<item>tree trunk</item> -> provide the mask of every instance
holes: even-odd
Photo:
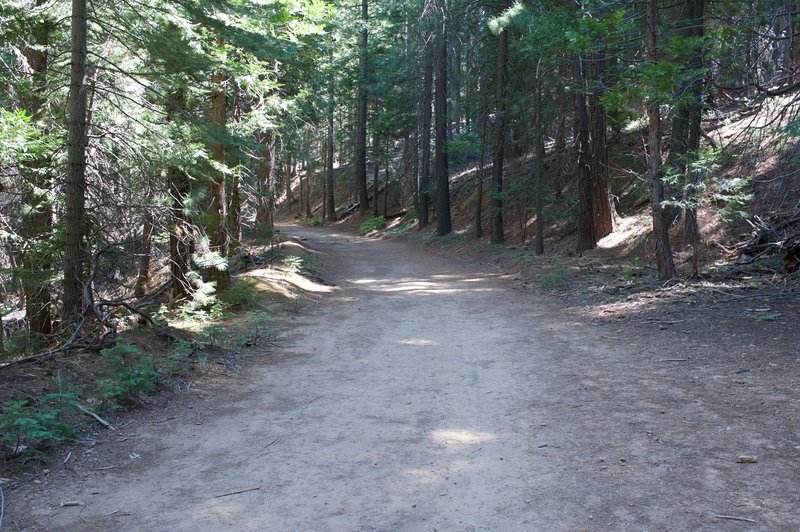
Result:
[[[327,115],[326,163],[326,172],[325,179],[326,185],[325,190],[324,209],[327,214],[327,218],[331,221],[336,220],[335,207],[335,197],[334,188],[335,184],[334,173],[334,99],[332,81],[329,90],[329,95]]]
[[[691,162],[696,156],[702,134],[702,97],[704,81],[703,67],[704,63],[703,43],[697,42],[694,47],[686,67],[690,75],[688,80],[682,85],[679,96],[681,100],[672,121],[672,132],[668,165],[686,176],[683,197],[686,206],[684,212],[684,245],[692,248],[693,277],[699,275],[699,246],[701,238],[697,219],[696,198],[699,176],[691,170]],[[704,0],[684,0],[681,10],[680,18],[682,26],[679,31],[682,36],[699,39],[704,35]]]
[[[437,235],[442,236],[448,234],[452,231],[449,190],[449,173],[447,147],[448,143],[447,132],[448,128],[447,117],[448,100],[447,89],[447,48],[448,44],[447,35],[447,13],[446,0],[438,0],[438,27],[436,43],[437,51],[435,90],[434,106],[435,110],[435,170],[437,187],[436,192]]]
[[[536,203],[535,252],[538,256],[544,253],[544,222],[543,199],[544,190],[543,181],[543,156],[545,152],[543,129],[542,89],[541,64],[541,59],[538,59],[535,76],[534,97],[535,114],[534,119],[534,132],[536,148],[536,154],[534,166],[534,177],[536,184]]]
[[[87,252],[84,240],[87,233],[85,210],[86,168],[85,146],[87,96],[85,79],[86,73],[87,43],[87,0],[72,0],[71,29],[72,34],[69,100],[68,172],[65,187],[65,217],[64,287],[62,317],[65,324],[76,320],[83,310],[83,286],[87,283],[86,272]]]
[[[591,179],[593,186],[593,193],[592,197],[594,240],[599,240],[613,232],[614,228],[614,209],[608,190],[608,158],[606,110],[601,99],[603,95],[603,73],[605,69],[605,60],[599,52],[593,57],[589,68],[592,88],[589,98],[589,107],[591,119],[591,151],[592,155],[591,170]]]
[[[652,208],[653,230],[658,275],[661,280],[670,280],[676,275],[669,239],[668,223],[664,216],[664,211],[662,204],[664,197],[664,187],[662,179],[662,161],[660,115],[660,110],[657,102],[653,100],[648,107],[649,127],[649,167],[652,183]],[[658,60],[657,45],[656,12],[655,0],[647,0],[648,52],[648,58],[651,63],[657,64]]]
[[[432,94],[433,90],[433,76],[434,48],[431,43],[427,44],[425,57],[422,101],[420,135],[421,133],[421,168],[419,190],[419,228],[423,230],[429,223],[429,216],[431,192],[430,179],[431,145]]]
[[[379,148],[380,138],[376,128],[373,137],[373,194],[373,216],[375,217],[379,216],[379,205],[378,201],[379,191],[379,173],[380,169],[379,162]],[[377,116],[377,103],[376,101],[375,112]]]
[[[139,240],[137,262],[138,273],[134,288],[134,296],[138,298],[144,297],[147,292],[147,288],[151,275],[151,260],[152,236],[154,225],[153,214],[149,207],[150,197],[148,197],[148,206],[142,228],[142,234]]]
[[[272,131],[268,131],[262,135],[261,143],[265,146],[261,150],[261,158],[256,175],[259,194],[256,215],[256,223],[257,229],[260,234],[272,234],[274,227],[273,215],[274,211],[275,163],[275,138]]]
[[[483,206],[483,191],[484,187],[483,178],[483,173],[485,165],[486,153],[487,129],[488,118],[487,120],[488,109],[484,105],[484,111],[480,119],[481,126],[480,148],[478,172],[477,171],[475,226],[475,235],[477,239],[482,238],[483,234],[482,218]]]
[[[359,58],[358,121],[358,128],[355,152],[355,177],[359,200],[359,212],[363,215],[368,212],[369,203],[367,183],[367,63],[368,31],[367,27],[368,21],[368,0],[361,0],[361,16],[362,28],[360,33]]]
[[[210,268],[207,272],[209,279],[216,281],[217,292],[223,291],[230,287],[231,280],[227,262],[229,254],[229,237],[227,225],[226,175],[221,172],[211,184],[208,224],[210,243],[210,251],[218,254],[221,264]],[[225,145],[222,139],[226,132],[227,109],[227,99],[225,87],[227,77],[225,73],[220,72],[213,75],[212,111],[211,122],[216,128],[216,134],[220,137],[211,144],[211,158],[221,164],[225,164]]]
[[[51,237],[53,214],[52,204],[44,191],[49,191],[52,185],[51,177],[43,173],[48,161],[34,161],[30,167],[33,171],[24,173],[23,204],[27,206],[22,216],[21,234],[25,242],[21,259],[25,273],[22,277],[26,314],[29,323],[30,331],[33,335],[47,335],[52,333],[51,298],[51,289],[49,279],[52,275],[52,255],[45,244]],[[34,121],[39,121],[47,88],[46,83],[49,59],[46,48],[49,43],[52,26],[47,21],[36,24],[33,28],[33,37],[35,46],[24,51],[31,69],[31,87],[30,96],[22,104]],[[45,0],[37,0],[36,5],[41,6]]]
[[[506,120],[506,91],[508,40],[508,29],[504,28],[499,35],[497,63],[496,86],[495,147],[493,157],[491,200],[491,243],[500,243],[505,242],[503,222],[503,170],[505,150]],[[508,0],[501,0],[501,11],[507,10],[509,5]]]
[[[179,168],[171,165],[167,170],[167,184],[170,216],[168,224],[169,228],[170,279],[172,283],[170,298],[170,305],[184,299],[193,289],[189,276],[191,269],[191,255],[193,247],[193,238],[191,226],[187,219],[185,208],[186,201],[190,193],[190,182],[188,176]],[[179,111],[184,107],[186,95],[185,89],[178,89],[170,94],[167,100],[166,111],[168,120],[174,122]]]
[[[579,56],[576,61],[575,74],[577,85],[574,96],[579,153],[578,178],[579,212],[577,225],[578,237],[576,248],[578,252],[594,248],[596,244],[594,225],[594,214],[593,197],[594,189],[592,181],[592,157],[590,137],[590,123],[586,95],[586,79],[585,64],[583,58]]]

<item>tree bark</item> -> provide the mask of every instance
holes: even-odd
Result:
[[[659,278],[663,280],[672,279],[676,274],[669,239],[668,224],[665,218],[662,203],[664,199],[664,187],[662,179],[662,160],[660,114],[658,101],[652,101],[648,107],[649,127],[649,170],[652,182],[652,213],[656,260]],[[656,11],[655,0],[647,0],[648,58],[651,63],[656,64],[658,59],[656,19],[657,15]]]
[[[217,292],[223,291],[230,287],[231,280],[227,262],[229,254],[229,237],[227,225],[227,201],[226,178],[225,173],[220,173],[211,184],[208,227],[210,240],[210,251],[218,254],[222,262],[220,266],[211,267],[207,273],[210,279],[216,281]],[[220,164],[225,164],[225,145],[222,138],[225,134],[227,118],[227,98],[225,86],[227,75],[221,71],[213,75],[212,111],[211,122],[216,128],[216,134],[220,137],[211,144],[211,157]]]
[[[30,331],[33,335],[46,335],[52,333],[51,290],[49,279],[52,275],[52,255],[44,244],[52,236],[53,204],[42,191],[49,191],[52,185],[50,176],[44,174],[43,169],[48,165],[46,160],[32,162],[30,168],[34,171],[28,172],[22,170],[25,182],[23,186],[23,204],[27,207],[22,216],[21,234],[25,242],[21,258],[25,274],[21,277],[25,299],[26,314],[29,323]],[[52,26],[48,20],[36,24],[33,29],[34,46],[24,51],[31,69],[31,79],[32,87],[29,97],[22,103],[34,121],[38,121],[41,117],[47,86],[47,78],[49,63],[49,55],[46,48],[49,43]],[[36,5],[41,6],[45,0],[37,0]]]
[[[363,215],[368,212],[369,202],[367,184],[367,82],[368,19],[368,0],[361,0],[361,18],[362,28],[360,33],[359,56],[358,125],[355,153],[355,177],[359,200],[359,212]]]
[[[436,192],[437,204],[437,235],[442,236],[448,234],[452,231],[449,190],[449,173],[447,147],[448,143],[447,132],[448,128],[447,117],[448,100],[447,89],[447,58],[448,54],[447,25],[447,13],[446,0],[439,0],[438,7],[437,56],[434,106],[435,110],[435,170],[437,186]]]
[[[272,234],[274,227],[273,215],[275,206],[275,190],[275,138],[272,131],[267,131],[262,136],[261,141],[264,146],[261,150],[259,166],[256,175],[259,193],[256,215],[256,223],[259,233],[264,234]]]
[[[594,225],[594,187],[592,181],[592,156],[590,136],[590,123],[586,95],[586,75],[584,59],[580,56],[576,59],[575,70],[575,78],[578,85],[574,95],[579,154],[578,175],[579,214],[577,223],[578,237],[576,248],[579,252],[594,248],[596,244]]]
[[[508,40],[508,29],[504,28],[499,34],[497,64],[496,85],[495,147],[493,157],[491,201],[491,243],[500,243],[505,242],[503,222],[503,169],[505,152],[506,118],[506,91]],[[508,0],[501,0],[501,11],[507,10],[509,5]]]
[[[536,184],[536,203],[535,252],[538,256],[544,253],[544,221],[543,198],[544,191],[543,180],[543,156],[545,152],[543,129],[542,89],[541,66],[541,59],[538,59],[535,75],[534,98],[535,115],[534,118],[534,132],[536,149],[536,153],[534,165],[534,177]]]
[[[333,222],[336,218],[335,209],[335,197],[334,188],[335,184],[334,173],[334,99],[332,82],[333,76],[332,74],[328,98],[327,121],[326,158],[326,181],[324,207],[328,219]]]
[[[430,187],[431,137],[432,102],[433,80],[434,48],[430,41],[426,47],[423,87],[420,131],[421,137],[421,163],[419,193],[419,228],[423,230],[429,223],[429,216],[431,192]]]
[[[69,100],[68,173],[65,185],[65,236],[63,301],[62,316],[64,324],[75,321],[84,309],[83,287],[88,281],[86,274],[87,253],[85,239],[87,232],[85,210],[86,168],[85,143],[87,102],[86,78],[87,43],[87,0],[72,0],[71,25],[71,56]]]
[[[603,88],[603,73],[605,69],[605,60],[599,52],[592,58],[589,68],[592,87],[589,99],[591,146],[591,179],[593,187],[592,201],[594,238],[596,242],[614,231],[614,211],[608,189],[608,159],[606,110],[601,100],[604,92]]]

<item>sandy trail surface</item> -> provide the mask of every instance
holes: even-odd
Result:
[[[697,530],[800,529],[797,441],[760,430],[780,422],[780,415],[765,407],[760,422],[732,414],[662,359],[682,357],[679,348],[658,349],[636,337],[619,337],[559,313],[557,305],[511,290],[507,279],[409,243],[365,239],[328,231],[288,228],[306,238],[335,289],[287,324],[278,351],[253,364],[238,381],[195,392],[167,413],[157,413],[109,440],[121,461],[86,469],[76,467],[42,484],[15,490],[5,519],[8,529],[79,530],[501,530]],[[759,454],[758,464],[736,464],[737,454]],[[59,507],[61,501],[81,501],[81,506]]]

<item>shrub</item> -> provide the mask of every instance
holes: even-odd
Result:
[[[141,356],[137,347],[130,345],[119,345],[112,348],[101,351],[101,355],[109,365],[109,369],[102,373],[106,378],[98,380],[101,395],[112,406],[123,403],[133,403],[140,394],[149,393],[155,390],[158,384],[160,376],[154,360],[150,357]]]
[[[377,216],[368,219],[363,222],[360,227],[360,234],[365,235],[371,233],[371,232],[381,230],[387,227],[388,223],[387,219],[381,216]]]

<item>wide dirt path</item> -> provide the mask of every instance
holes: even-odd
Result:
[[[757,426],[727,415],[711,398],[697,395],[697,386],[675,377],[665,354],[637,347],[637,338],[619,338],[559,314],[556,303],[538,302],[509,288],[507,280],[411,244],[294,228],[288,231],[305,236],[337,289],[290,324],[278,352],[255,364],[242,382],[196,392],[199,396],[109,441],[125,451],[124,462],[87,470],[71,470],[63,480],[11,494],[29,500],[11,505],[5,521],[10,528],[61,530],[415,530],[636,530],[800,529],[797,468],[789,441],[767,441]],[[759,464],[736,464],[737,454],[759,453]],[[58,507],[64,501],[82,501],[79,507]]]

